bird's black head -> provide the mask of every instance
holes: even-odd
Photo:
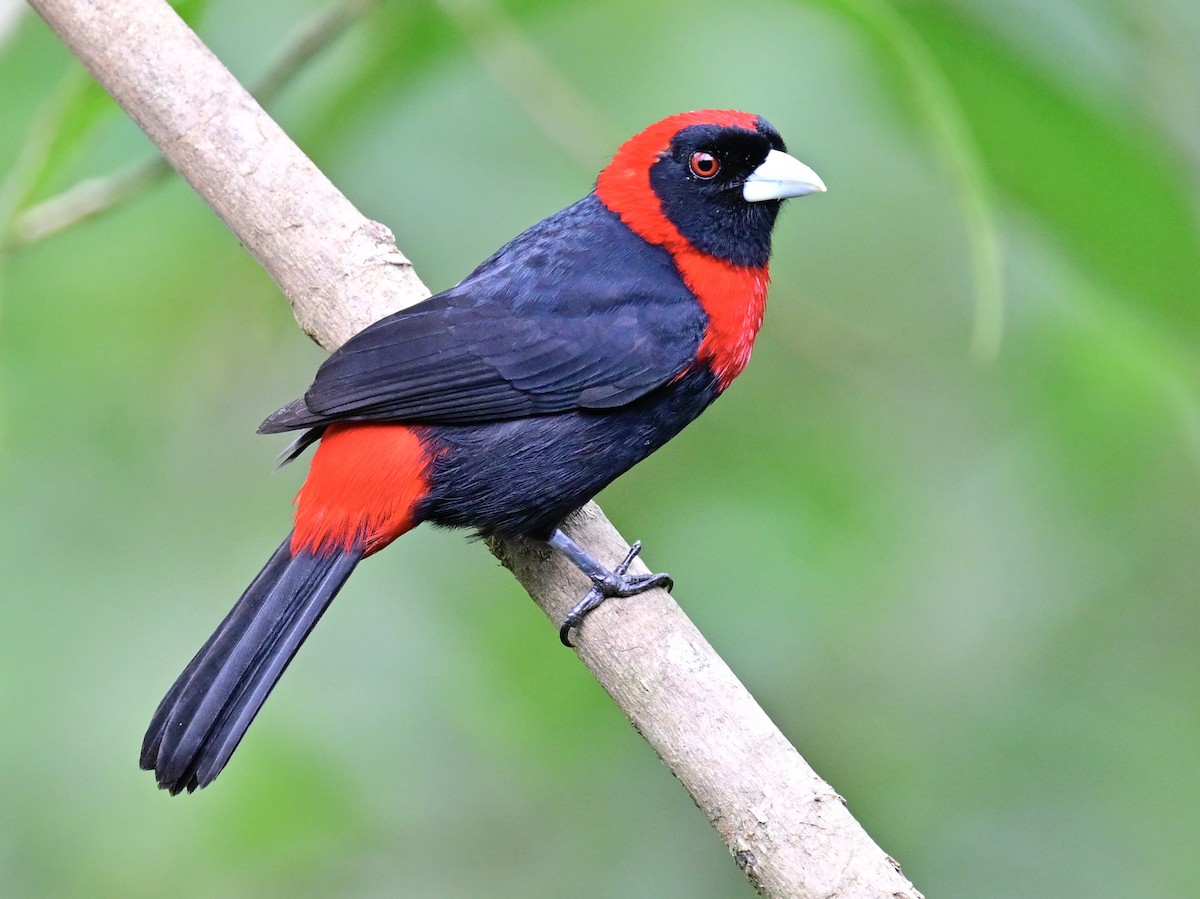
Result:
[[[772,230],[782,199],[750,203],[743,198],[743,189],[747,177],[764,162],[771,150],[786,152],[782,139],[774,127],[758,119],[755,129],[709,124],[689,126],[678,132],[667,150],[650,169],[650,182],[666,216],[696,249],[738,265],[757,267],[765,265],[770,255]]]
[[[826,189],[810,168],[789,155],[777,130],[762,118],[739,112],[708,110],[672,116],[643,131],[625,144],[598,179],[597,192],[603,202],[644,238],[671,248],[681,238],[695,250],[739,266],[764,267],[771,252],[771,231],[783,199]]]

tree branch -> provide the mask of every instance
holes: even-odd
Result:
[[[375,319],[429,295],[385,227],[363,217],[294,144],[162,0],[99,3],[94,0],[30,0],[44,18],[270,273],[291,303],[301,328],[330,350]],[[706,813],[755,887],[768,897],[917,897],[921,896],[850,815],[840,797],[809,768],[667,593],[655,590],[628,601],[610,600],[575,635],[580,657]],[[492,541],[492,549],[555,621],[589,586],[579,572],[545,546],[529,541]],[[605,561],[616,561],[627,546],[593,503],[569,520],[569,533]]]

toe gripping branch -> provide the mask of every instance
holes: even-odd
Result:
[[[673,579],[665,573],[629,576],[627,572],[630,565],[640,552],[642,545],[640,541],[635,541],[622,561],[612,570],[607,569],[585,550],[562,531],[556,529],[548,541],[550,545],[562,553],[591,580],[593,586],[568,612],[561,622],[559,633],[561,643],[571,648],[570,632],[581,625],[585,617],[610,597],[629,597],[660,585],[670,592],[673,586]]]

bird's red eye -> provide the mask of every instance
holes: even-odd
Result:
[[[692,154],[690,161],[690,168],[693,174],[702,179],[711,179],[720,171],[720,163],[712,154],[702,151],[697,151]]]

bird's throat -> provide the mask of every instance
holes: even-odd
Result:
[[[722,391],[744,370],[749,359],[753,344],[763,320],[769,276],[768,266],[754,268],[738,266],[697,251],[675,253],[675,262],[686,285],[698,299],[710,319],[698,353],[699,359],[708,363]]]

